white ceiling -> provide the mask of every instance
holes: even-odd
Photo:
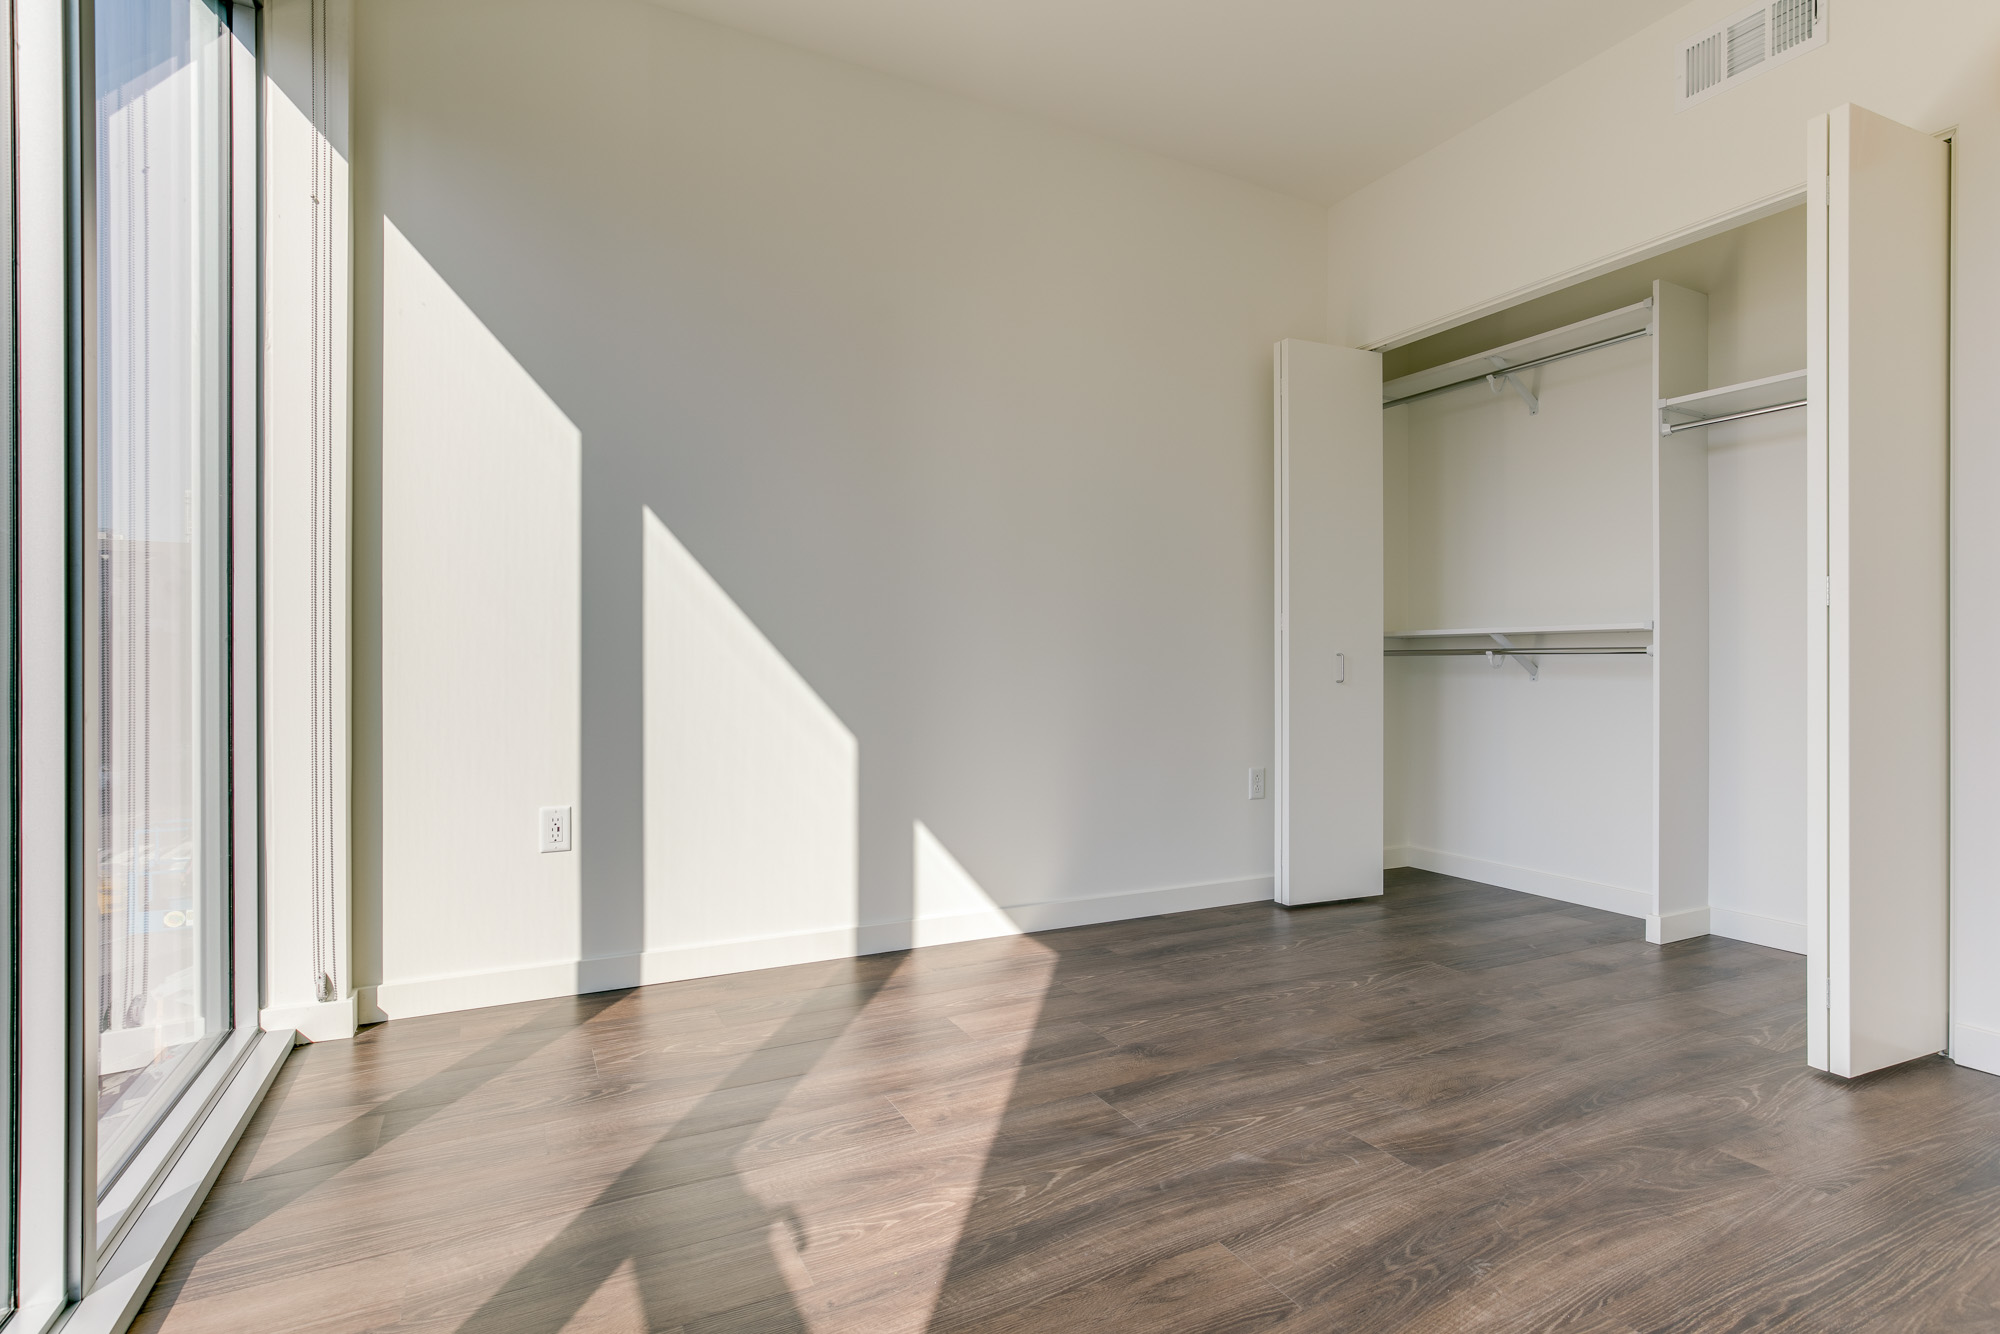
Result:
[[[661,0],[680,11],[1116,139],[1322,202],[1336,201],[1671,11],[1686,0]],[[1665,70],[1655,96],[1671,96]]]

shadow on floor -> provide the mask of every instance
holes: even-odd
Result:
[[[858,964],[856,981],[844,1007],[847,1020],[829,1032],[826,1009],[800,1008],[612,1180],[563,1228],[459,1326],[458,1334],[505,1334],[564,1329],[621,1269],[629,1275],[648,1331],[677,1330],[706,1311],[738,1305],[734,1298],[760,1302],[760,1327],[774,1334],[803,1334],[809,1328],[790,1295],[795,1280],[776,1260],[781,1241],[802,1252],[808,1244],[800,1220],[789,1208],[773,1208],[751,1192],[731,1165],[817,1062],[813,1061],[866,1007],[890,975],[893,957],[879,956]],[[688,1202],[671,1192],[691,1184],[701,1185],[699,1220],[669,1216]]]
[[[255,1173],[231,1179],[231,1167],[255,1157],[262,1138],[282,1115],[301,1073],[312,1066],[313,1049],[295,1052],[223,1171],[231,1207],[213,1211],[204,1206],[201,1222],[178,1247],[146,1305],[156,1308],[170,1305],[201,1261],[287,1207],[305,1199],[336,1176],[522,1064],[557,1039],[617,1004],[627,993],[615,992],[578,997],[554,1011],[538,1006],[531,1017],[434,1074],[359,1113]],[[364,1029],[351,1043],[327,1044],[327,1058],[345,1064],[366,1063],[374,1034]]]
[[[141,1330],[567,1334],[876,1334],[1453,1328],[1609,1330],[2000,1328],[2000,1082],[1935,1060],[1846,1084],[1804,1066],[1804,960],[1718,937],[1654,948],[1633,919],[1423,873],[1395,873],[1383,899],[1293,911],[1257,904],[545,1003],[490,1042],[472,1036],[510,1017],[480,1012],[309,1064],[259,1117],[271,1136],[248,1140],[170,1267]],[[402,1079],[416,1082],[320,1135],[311,1118]],[[299,1142],[270,1167],[256,1157]]]

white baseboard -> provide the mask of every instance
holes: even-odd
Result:
[[[1010,906],[995,912],[785,934],[442,977],[390,982],[358,989],[359,1012],[364,1022],[410,1017],[893,951],[907,948],[1097,924],[1271,899],[1273,882],[1269,876]]]
[[[1705,906],[1662,915],[1646,914],[1646,938],[1650,944],[1668,944],[1710,935],[1710,909]]]
[[[923,946],[1053,930],[1269,900],[1273,898],[1273,878],[1269,876],[1044,902],[947,917],[941,916],[861,928],[861,953],[870,954]]]
[[[264,1008],[259,1013],[259,1026],[268,1032],[290,1029],[295,1030],[300,1042],[311,1042],[346,1039],[354,1036],[359,1019],[357,997],[352,995],[332,1002]]]
[[[1951,1058],[1957,1064],[1989,1074],[2000,1075],[2000,1033],[1963,1023],[1953,1024]]]
[[[1710,906],[1709,911],[1709,934],[1800,954],[1807,952],[1805,923],[1769,917],[1740,910]]]
[[[1660,918],[1652,914],[1650,893],[1417,847],[1393,845],[1384,848],[1384,870],[1413,867],[1646,919],[1649,941],[1664,944],[1711,934],[1800,954],[1806,953],[1805,924],[1717,906],[1693,909]]]
[[[1652,906],[1652,893],[1529,868],[1425,848],[1412,846],[1385,850],[1385,862],[1398,855],[1403,865],[1633,917],[1648,917]]]

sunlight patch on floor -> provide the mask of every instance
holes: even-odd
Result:
[[[650,1328],[634,1262],[628,1258],[597,1288],[571,1318],[561,1326],[562,1334],[622,1334]]]
[[[919,923],[931,906],[949,923],[989,913],[1006,927],[979,933],[992,938],[912,953],[790,1093],[775,1115],[809,1111],[863,1092],[850,1086],[856,1068],[888,1073],[888,1087],[872,1084],[914,1130],[934,1136],[937,1149],[918,1170],[885,1171],[865,1143],[853,1153],[817,1158],[809,1176],[785,1165],[743,1165],[744,1188],[789,1225],[772,1225],[769,1238],[773,1264],[785,1277],[798,1311],[813,1334],[921,1334],[928,1326],[1005,1116],[1057,962],[1056,952],[1024,935],[921,822],[916,827]],[[991,1031],[991,988],[968,985],[987,963],[1005,958],[1020,975],[1022,1001],[1003,1031]],[[847,1277],[872,1271],[893,1263],[896,1280],[890,1289],[854,1285]]]

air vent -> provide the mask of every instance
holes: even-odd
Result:
[[[1685,52],[1686,71],[1683,86],[1683,101],[1708,91],[1722,82],[1722,59],[1723,35],[1719,32],[1710,34],[1688,46]]]
[[[1733,79],[1766,60],[1766,14],[1761,5],[1752,15],[1730,26],[1727,33],[1728,65],[1728,78]]]
[[[1805,44],[1815,45],[1824,40],[1824,13],[1822,0],[1779,0],[1769,6],[1771,40],[1770,49],[1772,57],[1783,55]]]
[[[1826,0],[1768,0],[1734,15],[1682,44],[1677,81],[1677,107],[1685,107],[1719,93],[1786,60],[1822,45],[1827,38]]]

